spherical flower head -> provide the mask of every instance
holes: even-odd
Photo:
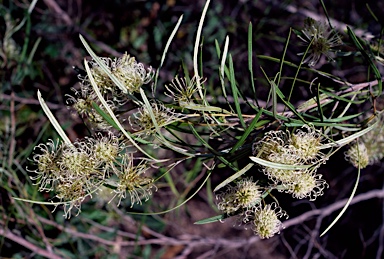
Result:
[[[181,118],[180,114],[175,113],[173,109],[165,107],[163,104],[158,101],[151,103],[151,107],[151,112],[147,106],[140,107],[137,113],[133,114],[133,120],[129,119],[131,125],[134,130],[139,130],[146,135],[151,135],[155,133],[156,129],[153,121],[151,115],[152,110],[154,118],[157,124],[160,128],[165,126]]]
[[[265,160],[282,165],[299,165],[316,164],[315,169],[320,165],[319,161],[325,162],[325,155],[319,151],[320,149],[322,136],[320,132],[304,124],[304,127],[307,131],[299,130],[292,134],[280,130],[276,131],[267,132],[263,138],[253,144],[253,154]],[[284,169],[266,166],[264,166],[262,170],[264,174],[268,176],[268,178],[276,183],[290,183],[295,175],[302,174],[301,170]]]
[[[291,139],[289,132],[278,130],[280,131],[273,131],[267,132],[263,138],[253,144],[253,154],[262,158],[268,161],[280,164],[287,165],[296,165],[301,163],[300,159],[297,155],[294,149],[290,143]],[[279,169],[271,167],[263,167],[262,172],[269,177],[268,178],[276,183],[281,182],[289,182],[293,175],[297,172],[293,170]]]
[[[143,197],[147,201],[152,193],[152,188],[157,188],[153,183],[153,179],[142,175],[148,170],[148,166],[144,163],[143,159],[140,164],[135,166],[133,163],[133,156],[124,155],[122,162],[122,170],[117,172],[116,173],[119,179],[117,187],[114,191],[116,193],[114,197],[119,195],[119,199],[118,206],[119,206],[122,199],[126,198],[127,192],[131,199],[131,207],[136,203],[141,205]]]
[[[121,58],[117,58],[113,59],[104,57],[99,57],[99,60],[106,66],[110,73],[114,75],[120,82],[123,89],[115,85],[115,84],[105,71],[100,67],[98,63],[93,60],[89,62],[91,70],[92,75],[96,83],[100,90],[103,94],[109,91],[114,97],[120,97],[121,91],[125,93],[127,92],[131,94],[138,92],[142,85],[150,82],[154,74],[152,68],[145,69],[144,64],[136,62],[135,58],[125,53]],[[86,75],[82,80],[84,85],[89,85],[89,80]]]
[[[151,66],[147,71],[142,63],[137,63],[134,57],[131,57],[125,53],[122,58],[118,59],[111,72],[120,80],[126,88],[129,93],[133,93],[138,92],[142,85],[150,82],[153,76],[153,72]]]
[[[255,207],[251,210],[246,212],[246,216],[243,222],[250,222],[252,225],[252,229],[256,235],[258,235],[262,239],[273,237],[276,233],[280,233],[280,230],[283,228],[282,223],[279,218],[287,214],[279,208],[275,203],[271,203],[273,204],[268,204],[263,207]]]
[[[227,189],[227,192],[223,192],[217,195],[216,198],[222,201],[217,204],[218,209],[226,214],[230,215],[234,213],[239,210],[240,207],[238,206],[239,205],[232,202],[236,199],[235,198],[232,191],[228,191]]]
[[[301,171],[296,170],[284,169],[269,167],[265,166],[262,170],[264,174],[268,176],[269,179],[276,183],[281,182],[290,182],[294,175]],[[276,163],[286,165],[294,165],[298,164],[299,159],[297,158],[296,154],[287,149],[287,150],[284,151],[280,153],[276,153],[272,152],[267,158],[267,160]]]
[[[368,151],[365,144],[364,143],[359,141],[352,145],[345,154],[345,159],[351,163],[354,167],[358,168],[360,167],[361,169],[366,167],[369,163],[369,158]]]
[[[63,179],[70,180],[82,178],[84,177],[87,178],[91,175],[99,173],[96,167],[98,162],[91,156],[85,142],[77,142],[70,145],[66,145],[63,149],[62,154],[58,163],[60,165],[61,173],[61,178]]]
[[[40,144],[34,148],[35,152],[36,152],[33,157],[33,161],[37,166],[37,170],[28,171],[34,172],[38,175],[31,177],[31,179],[36,181],[39,186],[39,191],[48,191],[52,190],[54,186],[53,186],[55,182],[59,179],[60,173],[60,169],[58,164],[58,160],[61,153],[62,148],[58,139],[56,143],[52,140],[48,140],[50,141],[46,144]]]
[[[261,195],[260,186],[257,185],[257,183],[252,181],[252,178],[246,178],[237,182],[235,186],[228,186],[227,190],[218,195],[216,199],[222,200],[218,204],[218,209],[222,211],[227,214],[231,214],[241,209],[246,209],[255,206],[260,203],[261,199]]]
[[[257,185],[255,181],[254,183],[251,178],[247,179],[244,179],[239,181],[236,185],[236,190],[234,194],[235,200],[242,208],[248,208],[253,206],[260,202],[261,198],[260,197],[261,195],[260,186]]]
[[[119,140],[112,132],[108,132],[106,136],[99,133],[93,138],[86,138],[86,144],[88,151],[95,160],[99,165],[99,166],[104,165],[106,166],[105,170],[113,166],[116,161],[116,159],[120,156],[120,152],[123,150],[124,146]]]
[[[364,143],[365,147],[366,147],[370,165],[373,164],[378,163],[384,156],[384,126],[383,128],[384,122],[384,113],[382,113],[378,115],[378,119],[379,121],[375,127],[370,131],[366,134],[361,137],[360,142]],[[362,156],[361,153],[360,156]]]
[[[77,216],[80,212],[81,205],[85,198],[87,194],[86,195],[85,187],[84,183],[80,180],[75,180],[77,181],[66,181],[59,184],[56,189],[56,197],[62,201],[64,205],[64,217],[69,218],[71,215],[71,210],[75,207],[78,211]]]
[[[305,131],[301,130],[297,130],[296,132],[292,134],[291,139],[291,143],[295,150],[297,155],[305,162],[309,161],[314,162],[325,156],[320,151],[321,141],[322,137],[320,132],[306,125],[302,126],[307,129]]]
[[[92,61],[91,63],[90,61],[91,67],[91,72],[94,80],[102,93],[104,93],[108,90],[112,92],[116,90],[116,87],[112,80],[107,74],[96,62]],[[109,69],[113,62],[110,58],[100,57],[100,61],[102,61]],[[89,82],[85,81],[83,82],[86,84]],[[86,80],[88,80],[87,77]]]
[[[326,55],[332,61],[331,53],[333,48],[342,44],[340,37],[336,33],[332,33],[329,27],[324,23],[316,21],[311,18],[307,18],[304,22],[304,29],[302,30],[303,36],[297,36],[307,44],[310,44],[309,55],[304,61],[304,63],[308,63],[309,66],[313,66],[316,65],[322,55]]]
[[[192,103],[194,103],[194,95],[198,90],[198,85],[200,85],[204,83],[206,79],[202,79],[197,76],[195,76],[191,79],[189,81],[185,78],[180,78],[176,76],[172,81],[173,82],[169,85],[165,85],[166,90],[167,88],[168,93],[164,93],[173,99],[182,107],[184,107]]]
[[[312,200],[315,200],[319,196],[324,194],[323,190],[328,187],[328,185],[321,175],[317,174],[317,175],[313,172],[305,172],[300,174],[296,174],[290,183],[284,184],[287,193],[291,193],[294,198],[302,199],[308,197]]]
[[[100,115],[98,111],[94,108],[93,103],[97,104],[105,113],[104,107],[100,103],[99,99],[93,91],[93,89],[85,86],[82,86],[80,90],[71,89],[75,92],[75,96],[68,95],[67,103],[82,117],[87,119],[90,123],[92,128],[100,130],[109,130],[112,126]],[[107,99],[107,103],[110,109],[114,111],[118,108],[113,101]]]
[[[273,153],[283,153],[286,151],[284,147],[286,146],[289,141],[290,137],[290,136],[289,132],[279,130],[277,131],[270,131],[266,133],[262,139],[254,142],[252,148],[253,155],[258,156],[264,159],[268,159],[268,156]]]

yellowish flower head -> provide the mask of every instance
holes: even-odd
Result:
[[[237,182],[235,186],[228,186],[226,191],[225,191],[216,196],[220,201],[218,204],[218,209],[222,211],[227,214],[231,214],[241,209],[248,209],[259,204],[261,200],[261,193],[260,186],[250,178],[246,178]]]
[[[351,163],[354,167],[359,168],[365,168],[369,163],[369,156],[368,151],[366,145],[362,142],[359,141],[352,145],[345,154],[345,159]]]
[[[258,235],[262,239],[273,237],[276,233],[278,234],[283,227],[282,223],[279,218],[287,214],[279,208],[275,203],[271,203],[273,204],[268,204],[262,207],[254,207],[253,209],[246,212],[246,217],[243,222],[247,223],[250,222],[252,226],[252,230],[254,231],[255,235]]]

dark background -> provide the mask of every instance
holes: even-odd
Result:
[[[53,206],[35,205],[13,201],[12,196],[48,201],[52,195],[48,193],[38,194],[24,167],[30,165],[29,157],[35,145],[56,135],[37,103],[36,91],[39,89],[71,139],[83,138],[87,133],[80,118],[72,114],[65,103],[66,97],[77,84],[77,76],[72,66],[82,67],[83,59],[88,56],[79,39],[79,33],[84,36],[99,56],[118,57],[127,52],[144,64],[157,68],[166,42],[180,15],[184,15],[183,22],[170,48],[165,64],[160,73],[159,90],[181,71],[181,60],[193,71],[192,56],[196,30],[205,1],[144,1],[40,0],[24,25],[12,35],[16,55],[5,55],[3,42],[0,99],[1,150],[0,157],[2,161],[0,198],[1,209],[0,255],[4,258],[42,258],[41,250],[54,253],[65,258],[177,258],[257,258],[379,258],[384,243],[383,163],[363,169],[356,196],[381,189],[380,198],[370,197],[350,206],[335,226],[322,238],[317,237],[334,219],[352,191],[358,172],[344,160],[343,152],[336,153],[320,170],[331,187],[314,202],[279,196],[280,205],[287,211],[291,219],[282,233],[268,240],[259,240],[253,236],[252,231],[233,226],[234,220],[204,225],[193,225],[196,220],[216,215],[213,204],[208,203],[211,191],[204,189],[181,209],[165,215],[142,217],[124,213],[129,207],[107,207],[103,201],[92,200],[83,205],[81,214],[68,220],[62,219],[62,211],[50,212]],[[271,77],[278,71],[278,64],[259,59],[256,55],[280,57],[290,28],[301,29],[307,14],[326,20],[320,1],[212,1],[205,21],[203,53],[204,75],[214,85],[217,79],[219,61],[215,48],[215,39],[222,48],[227,34],[230,40],[229,48],[233,58],[239,84],[245,94],[250,87],[247,64],[247,40],[249,21],[253,24],[254,71],[260,99],[265,100],[269,91],[259,67],[263,67]],[[379,36],[384,16],[384,1],[324,1],[329,16],[342,24],[361,29],[361,37]],[[316,68],[336,75],[352,83],[367,81],[367,71],[364,62],[348,57],[329,64],[322,59]],[[18,24],[25,17],[29,2],[19,1],[1,1],[0,38],[5,39],[7,28],[6,21]],[[301,61],[297,54],[304,48],[296,36],[292,35],[286,58],[293,62]],[[155,193],[153,202],[157,207],[167,206],[174,201],[169,190]],[[309,96],[308,89],[298,88],[293,101],[298,103]],[[299,219],[300,214],[319,209],[318,214]],[[331,205],[339,205],[331,214],[321,215]],[[315,75],[302,73],[299,78],[311,81]],[[367,2],[380,21],[375,21],[368,10]],[[213,177],[213,188],[220,181]],[[33,46],[38,41],[37,49],[33,53]],[[186,164],[187,170],[194,167]],[[286,74],[293,73],[287,68]],[[340,31],[342,38],[347,36]]]

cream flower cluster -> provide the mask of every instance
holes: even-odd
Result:
[[[246,178],[237,182],[235,186],[228,185],[227,190],[217,195],[217,199],[221,201],[218,204],[218,209],[222,211],[227,214],[232,214],[241,210],[245,210],[249,209],[261,202],[261,188],[256,184],[258,183],[253,182],[251,178]]]
[[[262,239],[273,237],[275,234],[279,234],[281,229],[283,228],[283,223],[278,219],[284,216],[287,217],[286,213],[275,203],[268,204],[263,206],[258,206],[254,207],[246,212],[246,215],[243,221],[247,224],[250,223],[253,231],[257,235]]]
[[[95,108],[95,104],[100,107],[101,110],[105,111],[101,104],[101,103],[91,87],[86,85],[82,85],[80,90],[71,89],[75,92],[74,96],[68,95],[67,104],[71,106],[81,117],[89,122],[91,128],[97,130],[102,130],[106,131],[110,129],[111,125],[105,120]],[[113,111],[117,110],[118,104],[110,99],[106,101],[110,109]]]
[[[153,179],[142,175],[150,168],[144,161],[135,166],[133,155],[126,153],[126,146],[115,136],[111,133],[104,135],[99,133],[92,137],[88,137],[69,145],[51,140],[46,144],[41,144],[35,147],[33,160],[36,165],[36,169],[30,171],[37,174],[30,179],[34,180],[39,187],[39,191],[56,191],[56,196],[64,206],[65,217],[70,217],[72,208],[76,208],[80,212],[81,204],[87,196],[91,196],[95,193],[105,184],[112,185],[114,188],[115,196],[119,196],[119,202],[128,195],[131,199],[131,206],[136,203],[141,203],[141,198],[147,200],[152,193],[151,188],[154,188]]]
[[[100,61],[105,65],[107,70],[120,82],[118,87],[112,80],[99,64],[93,60],[88,61],[91,73],[108,106],[114,113],[130,100],[127,94],[133,94],[139,92],[142,86],[150,82],[153,76],[153,72],[152,68],[145,69],[144,64],[136,62],[135,58],[125,53],[121,58],[110,59],[112,58],[99,57]],[[111,125],[105,119],[97,110],[95,106],[98,106],[105,114],[106,111],[93,89],[90,82],[88,75],[78,75],[81,81],[80,90],[73,89],[74,95],[69,95],[67,102],[71,107],[75,109],[80,116],[88,121],[92,129],[106,131],[111,129]]]
[[[226,215],[230,216],[237,215],[239,223],[244,223],[246,228],[250,224],[256,235],[263,239],[268,238],[279,232],[282,227],[282,223],[278,218],[286,215],[276,203],[265,205],[262,204],[262,188],[250,178],[245,178],[236,182],[236,185],[228,185],[226,190],[218,194],[216,197],[219,201],[217,205],[218,209]]]
[[[323,190],[328,186],[322,176],[316,173],[318,167],[328,159],[320,150],[322,136],[320,132],[304,124],[303,128],[298,130],[292,134],[281,130],[268,132],[261,140],[256,141],[253,145],[253,155],[274,163],[285,165],[299,166],[304,165],[308,165],[308,169],[299,169],[293,170],[264,166],[261,171],[275,184],[279,184],[283,187],[278,189],[291,194],[293,197],[301,199],[308,197],[312,200],[323,194]]]
[[[374,164],[380,161],[384,156],[384,127],[383,129],[384,116],[381,114],[378,119],[379,119],[379,124],[370,131],[359,138],[359,140],[353,143],[345,154],[345,159],[351,163],[355,167],[365,168],[366,166]]]
[[[138,131],[138,135],[143,136],[141,137],[152,135],[156,132],[156,128],[153,121],[154,118],[159,128],[160,128],[172,123],[182,118],[181,114],[175,112],[175,110],[171,108],[167,108],[162,102],[158,101],[152,101],[150,104],[150,109],[146,106],[140,107],[137,112],[134,113],[132,117],[129,117],[129,121],[132,129]],[[151,114],[154,116],[152,120]]]
[[[150,82],[154,74],[152,69],[150,66],[147,70],[142,63],[138,63],[135,58],[126,53],[120,58],[116,58],[114,59],[101,57],[100,60],[104,63],[111,73],[113,75],[118,79],[124,88],[123,92],[127,92],[131,94],[138,92],[142,85],[146,84]],[[97,85],[104,91],[108,90],[112,92],[116,92],[118,88],[112,80],[98,64],[98,63],[94,61],[90,61],[91,71]],[[85,76],[84,81],[88,80]]]
[[[295,198],[302,199],[308,197],[313,201],[318,196],[322,195],[324,188],[328,187],[327,183],[323,180],[321,175],[316,173],[317,168],[326,161],[327,157],[320,150],[323,138],[321,132],[305,124],[302,128],[297,130],[291,134],[288,132],[280,130],[267,132],[263,138],[255,141],[252,147],[253,155],[267,161],[282,165],[303,167],[307,169],[282,169],[279,167],[273,167],[263,166],[262,171],[274,183],[266,188],[261,186],[250,178],[246,178],[239,180],[233,185],[228,185],[226,190],[220,193],[216,197],[218,201],[217,208],[227,216],[237,216],[239,222],[243,223],[247,226],[250,225],[255,234],[262,238],[269,238],[280,232],[283,225],[279,218],[287,215],[276,203],[266,204],[264,198],[270,190],[275,189],[291,194]]]

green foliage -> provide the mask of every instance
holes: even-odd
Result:
[[[162,237],[158,232],[166,231],[167,215],[180,212],[192,213],[188,205],[202,197],[212,209],[194,224],[200,225],[233,219],[263,240],[283,231],[284,219],[292,210],[290,199],[315,201],[319,196],[326,195],[335,176],[323,174],[326,163],[350,147],[344,158],[356,167],[357,177],[352,190],[343,190],[351,194],[343,209],[325,229],[322,236],[335,225],[349,207],[357,191],[362,167],[378,163],[383,157],[382,72],[381,34],[378,46],[362,38],[350,26],[345,33],[333,26],[323,3],[326,21],[306,19],[301,29],[287,28],[284,38],[263,31],[263,25],[270,25],[267,18],[256,23],[235,24],[229,17],[220,18],[224,3],[211,6],[208,0],[202,11],[200,23],[193,28],[196,32],[183,28],[183,20],[192,18],[188,12],[172,22],[168,21],[154,29],[156,70],[137,61],[132,54],[151,59],[148,53],[140,54],[139,50],[151,36],[134,29],[124,41],[130,43],[134,50],[119,57],[103,57],[100,48],[86,33],[80,36],[80,40],[91,59],[84,59],[85,75],[79,76],[80,81],[66,98],[88,131],[74,141],[75,130],[61,118],[46,92],[34,89],[16,91],[18,98],[25,98],[36,91],[39,103],[53,128],[28,106],[16,109],[13,87],[35,79],[42,73],[34,61],[42,38],[31,42],[32,24],[31,15],[35,1],[18,24],[10,11],[2,5],[6,25],[1,47],[3,86],[0,93],[8,98],[1,112],[5,119],[0,128],[1,190],[5,197],[1,211],[4,215],[2,235],[21,245],[23,239],[39,250],[39,256],[59,256],[71,258],[119,257],[124,246],[132,257],[159,258],[171,251],[157,248],[146,242],[148,236]],[[339,71],[355,65],[365,69],[365,78],[358,84],[353,83]],[[32,122],[44,125],[36,139],[26,141],[23,147],[14,142],[28,131]],[[277,52],[257,55],[262,40],[279,45]],[[50,58],[58,59],[62,53],[58,45],[50,44],[42,53]],[[16,229],[25,227],[27,235],[16,238],[6,233],[14,220]],[[182,34],[194,44],[187,44],[188,55],[175,47]],[[16,43],[12,36],[23,30],[25,41]],[[25,248],[11,256],[25,256],[29,252]],[[243,44],[231,45],[243,36]],[[261,11],[268,15],[271,10],[267,8]],[[379,20],[369,7],[374,20]],[[299,50],[300,39],[305,46]],[[175,62],[183,64],[177,70]],[[221,24],[227,24],[227,32]],[[287,22],[276,20],[283,25]],[[374,143],[369,140],[376,136]]]

